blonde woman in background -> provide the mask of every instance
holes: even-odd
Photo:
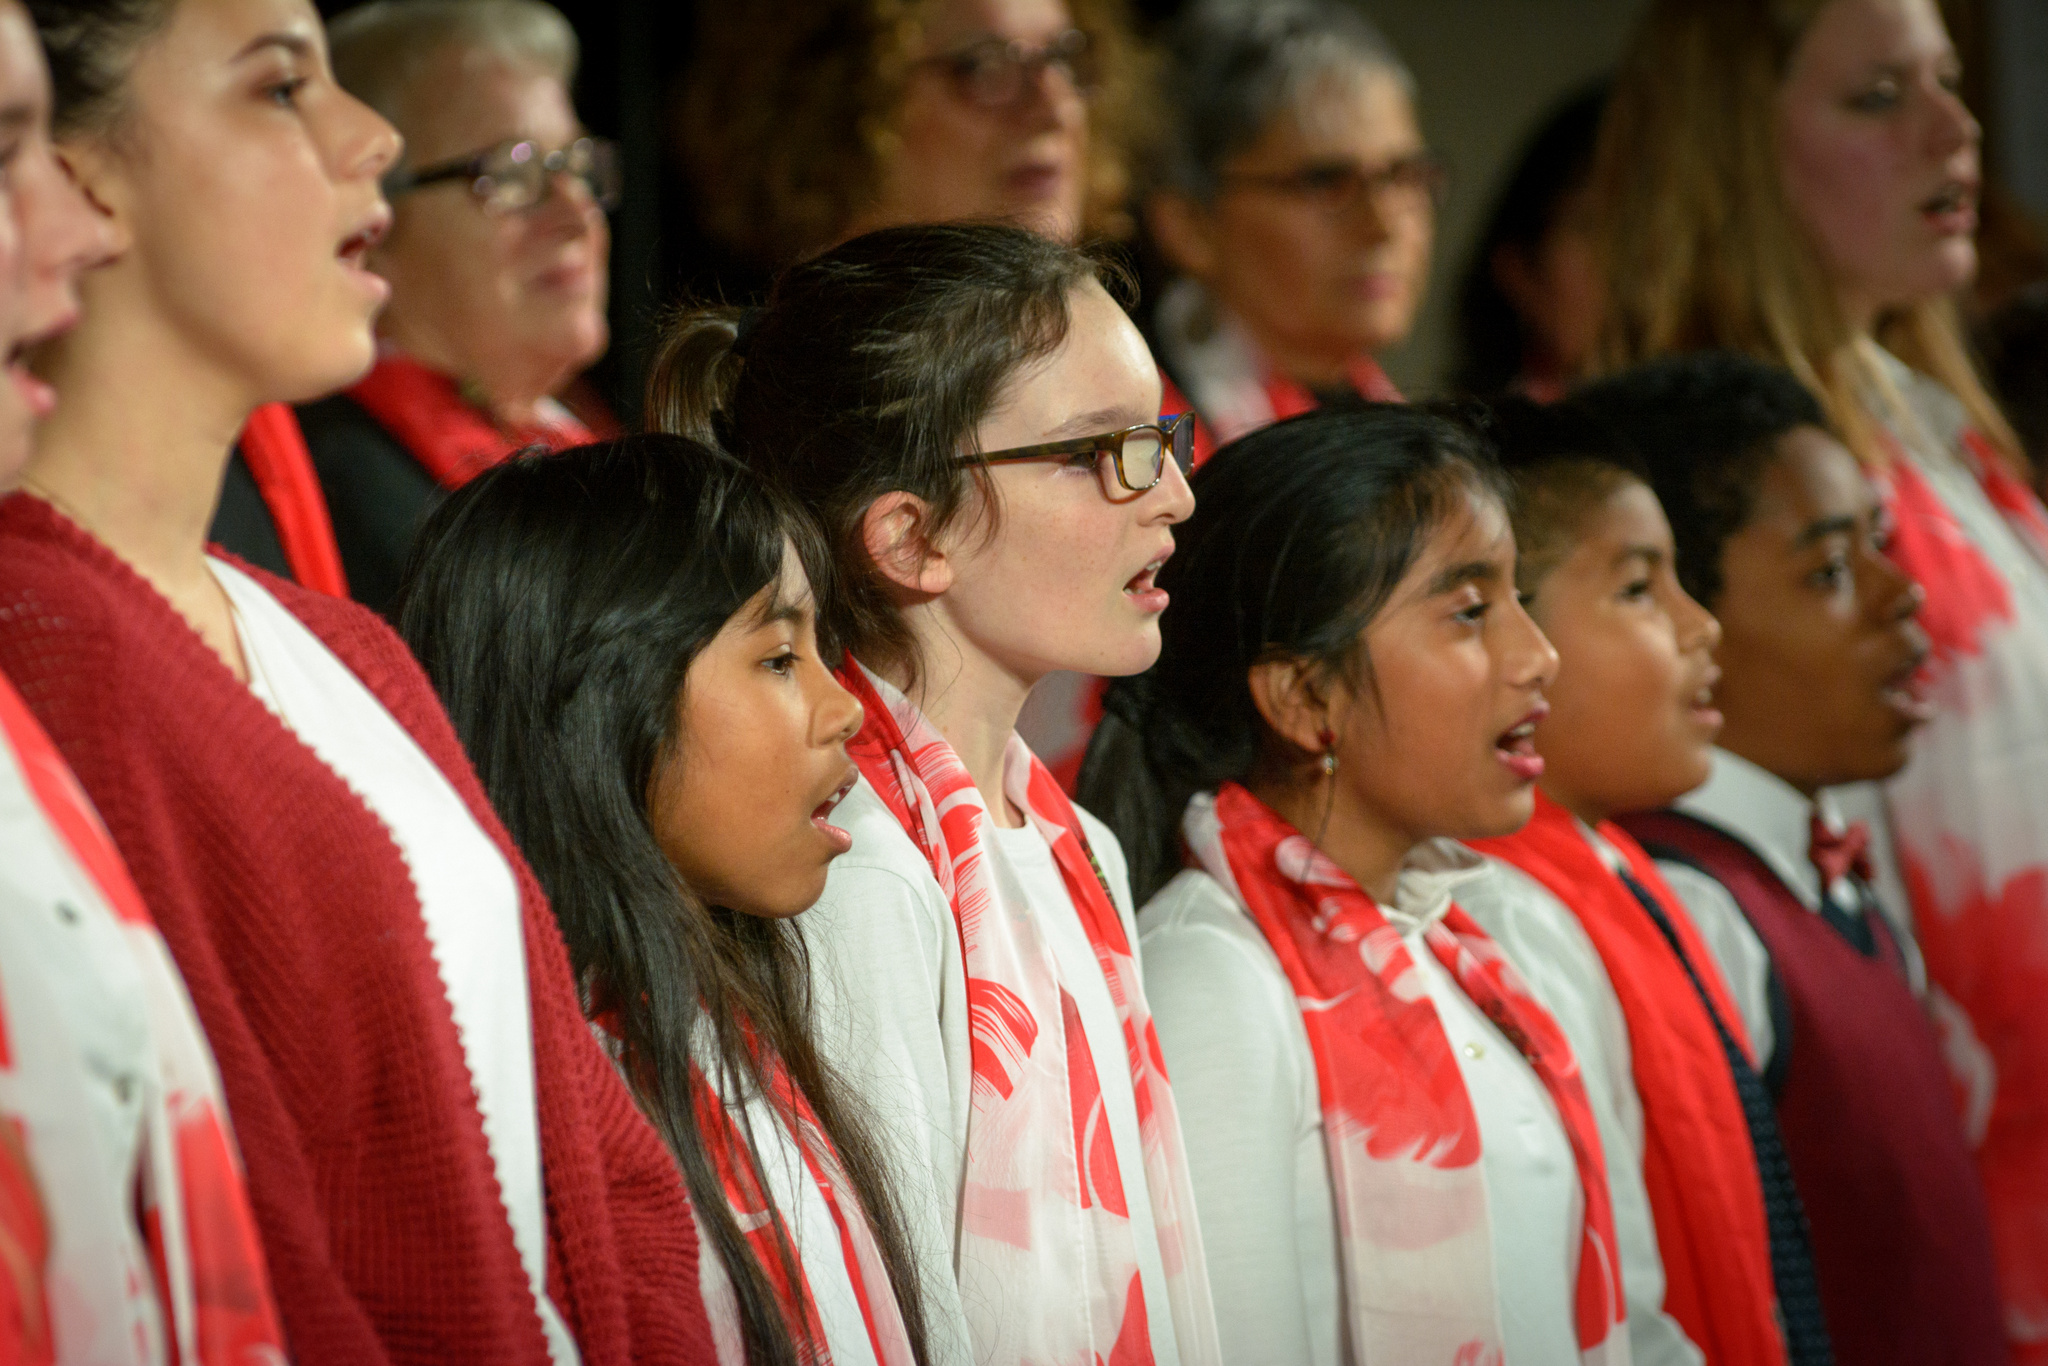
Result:
[[[1811,387],[1882,493],[1896,527],[1889,552],[1924,584],[1934,657],[1900,708],[1932,712],[1911,764],[1884,789],[1889,823],[1931,986],[1927,1001],[1943,1031],[1992,1212],[2009,1333],[2017,1362],[2048,1362],[2048,1018],[2038,1007],[2048,987],[2048,535],[2048,515],[2025,484],[2023,455],[1966,354],[1951,298],[1974,274],[1981,129],[1958,97],[1959,63],[1934,0],[1658,0],[1647,17],[1616,85],[1597,165],[1611,306],[1603,352],[1610,367],[1699,347],[1735,347],[1786,364]]]
[[[791,5],[705,5],[680,133],[699,194],[699,210],[709,234],[766,265],[779,266],[866,231],[892,226],[969,219],[1006,219],[1062,239],[1129,235],[1127,146],[1144,131],[1139,63],[1122,0],[806,0]]]

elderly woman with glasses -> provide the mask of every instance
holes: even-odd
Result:
[[[1373,356],[1408,335],[1429,269],[1443,172],[1417,126],[1412,78],[1383,37],[1346,0],[1202,0],[1171,31],[1173,109],[1146,214],[1148,228],[1181,277],[1163,294],[1154,321],[1157,349],[1170,378],[1169,411],[1182,396],[1202,420],[1196,456],[1271,422],[1330,402],[1400,398]]]
[[[1135,54],[1121,0],[793,0],[778,5],[700,5],[698,46],[679,132],[698,191],[700,221],[714,237],[759,264],[776,267],[878,227],[970,219],[1013,221],[1060,239],[1129,235],[1125,149],[1140,121]]]
[[[593,439],[593,430],[554,397],[605,350],[609,236],[605,212],[617,196],[619,173],[615,147],[583,130],[569,99],[579,49],[564,16],[541,0],[378,0],[341,14],[329,28],[335,75],[348,90],[387,117],[405,136],[405,158],[384,180],[393,215],[389,231],[366,254],[366,263],[392,287],[379,323],[380,358],[368,376],[343,394],[298,409],[351,596],[382,610],[395,593],[415,529],[443,493],[527,445],[562,448]]]

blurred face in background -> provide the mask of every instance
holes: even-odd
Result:
[[[848,226],[846,237],[888,226],[978,218],[1012,220],[1067,241],[1078,233],[1085,197],[1091,55],[1063,0],[932,0],[895,129],[900,145],[873,203]]]
[[[0,348],[5,348],[8,382],[0,388],[0,494],[12,488],[31,450],[34,423],[54,407],[56,392],[29,371],[26,353],[32,346],[67,329],[78,316],[76,276],[106,255],[111,239],[54,158],[49,129],[50,85],[41,47],[26,12],[15,0],[0,0]]]
[[[1413,323],[1427,277],[1433,243],[1438,172],[1427,152],[1408,90],[1400,77],[1383,67],[1333,71],[1310,87],[1295,109],[1277,114],[1254,142],[1224,163],[1214,203],[1201,206],[1178,194],[1160,195],[1151,206],[1151,226],[1177,267],[1203,282],[1227,311],[1246,326],[1281,373],[1314,386],[1340,382],[1351,358],[1379,351],[1405,338]]]
[[[1959,98],[1960,66],[1934,0],[1830,0],[1812,20],[1794,53],[1778,92],[1777,121],[1781,178],[1793,214],[1810,235],[1852,325],[1867,329],[1880,311],[1951,293],[1974,275],[1981,129]]]
[[[371,263],[392,284],[392,300],[379,329],[399,349],[454,376],[481,383],[494,399],[534,398],[551,392],[600,357],[607,344],[608,222],[583,181],[565,173],[550,178],[545,196],[529,207],[497,211],[473,193],[467,179],[445,180],[397,195],[393,230]],[[584,134],[563,82],[554,74],[486,52],[449,49],[425,68],[400,109],[408,140],[406,167],[421,172],[520,141],[531,141],[541,155],[568,147]]]
[[[1595,246],[1596,197],[1588,184],[1568,190],[1556,204],[1549,227],[1533,250],[1503,243],[1490,263],[1495,281],[1514,308],[1528,334],[1532,353],[1524,359],[1532,377],[1561,383],[1583,373],[1592,356],[1604,318],[1607,297]]]

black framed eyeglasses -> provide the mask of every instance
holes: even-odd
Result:
[[[1092,95],[1100,81],[1092,40],[1080,29],[1068,29],[1043,47],[992,37],[916,63],[941,69],[964,100],[984,109],[1000,109],[1013,105],[1047,68],[1058,68],[1082,96]]]
[[[397,170],[386,177],[382,188],[387,199],[439,183],[462,181],[488,213],[502,215],[531,209],[545,200],[556,176],[568,175],[580,181],[600,208],[609,211],[617,206],[622,184],[618,147],[608,139],[587,136],[551,152],[532,140],[509,140],[480,152],[413,171]]]
[[[1346,160],[1315,161],[1286,172],[1222,172],[1218,178],[1225,187],[1244,186],[1278,192],[1315,205],[1333,216],[1346,215],[1367,199],[1379,204],[1413,209],[1440,204],[1449,183],[1449,171],[1442,161],[1428,152],[1418,152],[1371,168]]]
[[[1194,423],[1191,412],[1177,415],[1162,415],[1158,421],[1100,434],[985,453],[969,453],[959,457],[962,462],[990,464],[1035,461],[1078,461],[1083,457],[1092,457],[1097,471],[1110,470],[1118,486],[1133,494],[1142,494],[1161,482],[1169,455],[1184,476],[1191,472]],[[1103,481],[1105,496],[1115,497],[1107,476]]]

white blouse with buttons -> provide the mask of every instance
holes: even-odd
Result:
[[[1339,1244],[1314,1061],[1295,995],[1278,959],[1235,895],[1205,873],[1190,870],[1165,887],[1140,914],[1145,985],[1165,1051],[1190,1160],[1226,1363],[1258,1362],[1265,1366],[1340,1366],[1357,1361],[1346,1340]],[[1572,1310],[1584,1204],[1572,1151],[1555,1107],[1528,1063],[1473,1004],[1423,941],[1423,932],[1449,909],[1455,885],[1477,860],[1438,845],[1430,856],[1455,871],[1405,874],[1389,920],[1401,931],[1453,1050],[1479,1125],[1503,1343],[1508,1364],[1578,1361]]]

